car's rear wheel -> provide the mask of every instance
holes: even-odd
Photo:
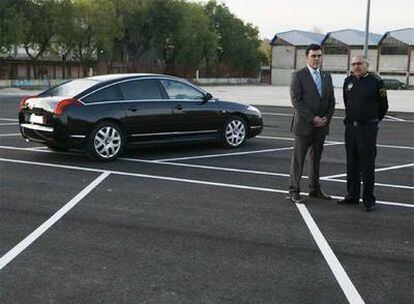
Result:
[[[87,150],[90,157],[96,159],[103,161],[111,161],[115,159],[122,153],[125,146],[125,137],[123,132],[121,128],[114,123],[105,121],[104,122],[98,123],[92,130],[89,137]]]
[[[233,115],[226,119],[222,133],[222,142],[225,148],[237,148],[243,145],[247,138],[247,125],[244,119],[237,115]]]

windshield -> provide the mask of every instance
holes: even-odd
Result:
[[[66,96],[71,97],[75,96],[89,88],[97,84],[98,82],[93,80],[87,79],[80,79],[76,80],[73,80],[62,84],[45,91],[38,95],[41,97],[50,96]]]

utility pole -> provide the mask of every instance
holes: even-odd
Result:
[[[370,6],[370,0],[367,0],[367,9],[366,20],[365,35],[364,52],[365,59],[366,58],[368,58],[368,49],[369,31],[369,24]]]

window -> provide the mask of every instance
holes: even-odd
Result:
[[[407,47],[397,46],[382,46],[381,49],[381,55],[407,55],[408,53]]]
[[[183,99],[198,100],[202,100],[202,99],[204,95],[202,92],[191,86],[177,81],[167,80],[160,80],[163,85],[170,99]]]
[[[348,49],[346,47],[342,46],[326,46],[324,50],[324,54],[341,55],[347,55],[348,53]]]
[[[112,101],[121,100],[123,99],[118,85],[113,85],[106,88],[101,89],[82,99],[84,102],[89,103],[95,102]]]
[[[40,96],[59,96],[72,97],[76,95],[97,84],[98,82],[91,80],[85,79],[81,79],[79,80],[75,80],[67,82],[64,83],[58,86],[52,88],[46,91],[39,95]]]
[[[159,88],[157,80],[142,79],[144,80],[137,80],[126,82],[119,84],[120,88],[125,100],[138,100],[159,99],[164,99]]]

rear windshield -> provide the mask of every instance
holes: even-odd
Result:
[[[99,83],[99,82],[93,80],[87,79],[80,79],[76,80],[73,80],[62,84],[45,91],[38,95],[42,97],[49,96],[60,96],[71,97],[75,96],[89,88]]]

